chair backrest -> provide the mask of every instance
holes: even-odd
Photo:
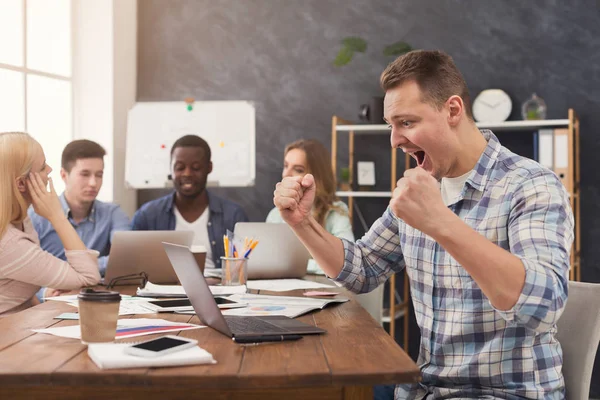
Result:
[[[361,294],[357,295],[356,298],[363,308],[365,308],[368,313],[382,326],[383,301],[384,291],[384,285],[381,285],[369,293]]]
[[[600,337],[600,284],[587,283],[570,281],[567,304],[563,313],[557,324],[557,338],[563,350],[563,373],[566,389],[566,399],[573,400],[588,400],[593,366]]]

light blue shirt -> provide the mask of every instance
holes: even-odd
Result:
[[[335,209],[331,209],[328,213],[325,219],[325,229],[330,233],[336,237],[346,239],[350,241],[354,241],[354,237],[351,224],[347,205],[341,201],[333,202],[333,206],[343,211],[341,212]],[[277,208],[273,208],[269,213],[266,219],[266,223],[284,223],[279,211]]]
[[[77,223],[72,219],[70,209],[63,192],[59,198],[64,212],[70,222],[87,248],[93,250],[97,250],[100,254],[98,261],[101,276],[104,276],[110,250],[112,236],[115,231],[119,231],[130,230],[130,222],[128,217],[118,205],[111,203],[107,203],[95,200],[88,216],[82,221]],[[57,233],[51,223],[46,219],[38,215],[34,212],[33,207],[29,207],[28,214],[39,237],[41,247],[46,251],[61,259],[65,260],[65,249]]]

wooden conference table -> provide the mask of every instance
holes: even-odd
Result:
[[[218,364],[180,367],[101,370],[88,358],[86,347],[77,340],[32,332],[31,329],[72,325],[77,325],[79,321],[57,320],[53,318],[64,312],[74,312],[73,307],[62,302],[50,301],[13,315],[0,319],[0,399],[133,399],[303,399],[372,399],[372,385],[411,382],[419,379],[419,369],[413,361],[354,299],[341,305],[331,305],[323,310],[299,317],[301,321],[327,329],[326,335],[308,336],[298,341],[246,346],[235,344],[227,337],[210,328],[182,331],[180,335],[198,340],[200,346],[210,352]],[[196,316],[171,314],[142,315],[143,318],[161,318],[176,322],[201,323]],[[116,287],[124,294],[134,294],[135,288],[131,286]],[[279,293],[286,295],[302,295],[301,291]],[[141,340],[161,335],[133,338]],[[349,296],[345,289],[335,289]]]

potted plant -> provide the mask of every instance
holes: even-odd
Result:
[[[341,47],[334,61],[334,66],[341,67],[347,65],[352,59],[356,53],[362,53],[366,52],[367,46],[367,42],[362,38],[353,36],[343,38],[341,42]],[[383,97],[379,96],[373,96],[369,104],[362,104],[359,113],[359,120],[374,124],[382,124],[386,122],[383,119]],[[383,50],[383,54],[389,57],[393,56],[396,57],[412,50],[412,47],[407,43],[403,41],[399,41],[386,46]]]
[[[350,176],[350,169],[347,167],[340,169],[339,190],[342,191],[351,191]]]
[[[366,52],[367,46],[367,42],[362,38],[354,36],[346,37],[340,41],[342,45],[334,61],[334,66],[341,67],[347,65],[352,59],[355,53],[362,53]],[[392,56],[396,57],[412,50],[412,47],[407,43],[403,41],[399,41],[386,46],[383,50],[383,54],[386,56]]]

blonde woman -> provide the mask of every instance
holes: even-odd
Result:
[[[49,287],[62,290],[70,290],[99,283],[100,278],[97,259],[98,252],[87,249],[72,226],[68,221],[48,175],[52,170],[46,163],[44,153],[39,143],[26,133],[10,132],[0,134],[0,316],[16,312],[33,305],[35,293],[42,287]],[[27,215],[27,208],[32,205],[37,214],[47,219],[52,223],[66,250],[67,262],[55,257],[40,248],[38,237]],[[45,188],[49,182],[50,192]]]
[[[284,166],[281,177],[303,176],[309,173],[314,175],[317,191],[312,212],[315,218],[328,232],[337,237],[354,241],[354,237],[348,211],[346,204],[338,200],[335,194],[336,182],[331,166],[331,157],[326,148],[319,142],[315,140],[299,140],[288,145],[284,152]],[[271,223],[284,223],[277,208],[272,208],[267,217],[266,222]],[[308,266],[308,273],[323,273],[312,259]]]

